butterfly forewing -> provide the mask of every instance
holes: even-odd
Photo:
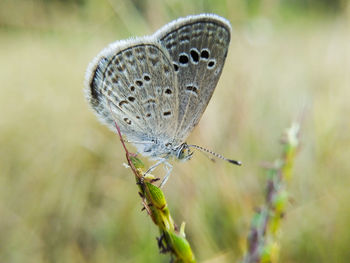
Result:
[[[171,62],[174,69],[177,80],[177,88],[179,91],[179,111],[176,137],[179,142],[183,142],[191,131],[198,123],[212,95],[221,74],[227,53],[230,40],[230,24],[224,19],[215,15],[199,15],[183,18],[175,21],[167,25],[158,31],[154,35],[168,51],[172,60]]]
[[[178,94],[175,88],[177,82],[173,68],[166,50],[158,44],[151,41],[139,40],[129,40],[115,43],[101,52],[97,60],[90,65],[90,71],[92,71],[92,76],[89,80],[88,98],[91,104],[102,121],[106,123],[114,131],[115,127],[114,121],[116,121],[122,132],[129,140],[140,141],[162,140],[166,141],[175,136],[178,112]]]

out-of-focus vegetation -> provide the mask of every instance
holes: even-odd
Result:
[[[350,123],[349,119],[350,75],[350,3],[345,0],[264,0],[151,1],[93,0],[61,1],[2,0],[0,4],[0,78],[1,82],[0,113],[0,262],[167,262],[169,258],[158,254],[156,240],[157,230],[141,207],[134,179],[122,164],[125,156],[117,136],[99,124],[83,97],[83,82],[85,69],[90,60],[110,42],[131,36],[148,34],[175,18],[195,13],[214,12],[229,19],[234,29],[228,57],[220,82],[200,123],[188,140],[244,162],[244,167],[235,167],[220,161],[214,164],[198,152],[190,162],[175,163],[171,177],[164,189],[171,212],[177,222],[186,221],[186,233],[199,262],[237,262],[241,257],[254,208],[262,202],[266,174],[260,166],[261,161],[273,160],[279,153],[278,139],[284,128],[306,108],[302,132],[302,147],[295,164],[295,174],[289,186],[291,198],[282,227],[280,262],[349,262],[350,254],[350,190]]]

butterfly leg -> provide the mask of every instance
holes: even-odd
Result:
[[[159,187],[162,188],[165,184],[169,178],[170,175],[173,167],[172,166],[169,162],[166,161],[164,162],[165,168],[167,171],[167,172],[162,181]]]
[[[150,144],[154,142],[150,141],[130,141],[126,139],[123,139],[123,141],[127,143],[138,144]]]
[[[151,166],[144,174],[144,176],[150,173],[151,172],[157,167],[161,164],[165,162],[166,162],[167,159],[165,158],[161,158],[158,162]]]
[[[144,173],[143,177],[144,177],[151,172],[157,167],[162,164],[164,164],[164,166],[167,171],[167,172],[162,181],[159,187],[163,187],[169,178],[169,176],[171,172],[173,167],[172,166],[167,160],[167,158],[161,158],[158,162],[153,165]]]

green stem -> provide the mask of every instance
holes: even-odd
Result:
[[[184,228],[184,224],[178,229],[171,216],[163,191],[158,187],[153,184],[157,179],[150,177],[145,177],[143,171],[144,165],[141,160],[136,157],[135,154],[130,153],[127,148],[122,137],[120,130],[116,122],[115,125],[121,142],[126,153],[126,159],[135,177],[137,185],[139,186],[139,194],[141,197],[144,208],[150,216],[153,222],[158,226],[160,233],[160,237],[157,239],[159,248],[161,253],[170,253],[172,262],[181,263],[196,263],[195,258],[189,243],[185,237]]]
[[[294,160],[299,144],[299,136],[300,126],[298,123],[294,123],[286,132],[282,142],[284,146],[282,157],[276,160],[268,169],[268,177],[265,200],[265,204],[260,208],[253,218],[247,244],[247,250],[243,260],[244,263],[277,262],[279,247],[276,236],[280,228],[282,218],[284,217],[286,209],[285,209],[288,199],[288,194],[286,190],[286,183],[291,177]]]

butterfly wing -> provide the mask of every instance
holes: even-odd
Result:
[[[86,92],[87,98],[91,105],[102,122],[108,125],[112,130],[116,131],[114,121],[116,121],[122,132],[129,140],[134,141],[148,142],[156,139],[165,141],[170,138],[174,137],[177,121],[177,112],[178,106],[175,74],[167,51],[158,43],[149,38],[141,38],[132,40],[122,41],[118,41],[112,44],[101,52],[89,66],[86,75]]]
[[[198,123],[212,95],[220,76],[227,55],[231,28],[228,21],[216,15],[203,14],[178,19],[165,26],[155,33],[154,35],[167,50],[171,57],[178,85],[177,87],[179,96],[179,110],[176,137],[180,143],[184,141],[192,130]]]

